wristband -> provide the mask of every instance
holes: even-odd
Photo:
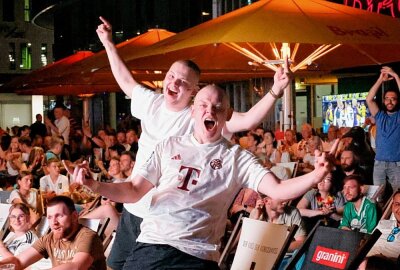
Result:
[[[269,92],[273,98],[277,99],[281,98],[282,95],[279,95],[275,94],[273,90],[272,91],[272,87],[269,91]]]

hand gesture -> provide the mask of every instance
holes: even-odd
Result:
[[[393,69],[387,66],[383,66],[385,67],[382,67],[381,72],[381,77],[383,73],[383,76],[387,75],[386,76],[386,80],[390,80],[394,77],[398,76],[397,73],[394,72]],[[391,77],[388,76],[390,75]]]
[[[331,148],[329,153],[322,153],[318,150],[315,150],[315,158],[314,171],[316,172],[315,183],[316,184],[323,180],[326,175],[334,168],[335,162],[335,154],[337,150],[339,143],[339,139],[336,139]]]
[[[284,67],[280,67],[275,73],[274,78],[274,82],[273,89],[275,93],[279,96],[283,95],[284,90],[289,84],[291,80],[292,74],[292,73],[289,67],[290,66],[288,57],[286,57]]]
[[[262,209],[264,207],[264,203],[263,199],[259,198],[260,199],[257,199],[255,208],[258,209]]]
[[[110,23],[107,20],[100,16],[99,18],[102,22],[98,27],[96,31],[97,34],[99,38],[103,45],[108,42],[112,42],[112,27]]]
[[[85,160],[83,163],[75,166],[73,174],[73,178],[75,182],[81,185],[85,185],[91,187],[91,186],[95,181],[91,176],[89,166],[87,162]]]

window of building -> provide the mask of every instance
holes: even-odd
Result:
[[[14,4],[14,0],[2,0],[3,22],[11,22],[15,21],[15,15]]]
[[[48,64],[47,48],[47,44],[46,43],[42,43],[41,46],[41,62],[42,66],[44,66]]]
[[[30,22],[31,12],[31,6],[30,1],[32,0],[24,0],[24,19],[26,22]]]
[[[15,43],[9,43],[9,69],[11,70],[15,70],[16,68],[16,60],[15,62],[16,52]]]
[[[31,69],[32,60],[31,43],[21,43],[20,45],[21,61],[20,65],[20,69]]]

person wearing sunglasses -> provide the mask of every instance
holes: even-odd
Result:
[[[359,269],[370,269],[373,265],[378,264],[382,267],[383,264],[393,266],[390,269],[398,269],[396,265],[398,259],[400,255],[400,189],[393,195],[393,202],[391,208],[394,219],[385,220],[381,220],[378,224],[376,228],[380,230],[382,234],[370,251],[367,255],[367,257],[361,265]],[[390,268],[379,268],[382,269],[388,269]]]

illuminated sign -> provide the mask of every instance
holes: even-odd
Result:
[[[356,8],[357,8],[381,14],[389,15],[396,18],[400,18],[400,0],[343,0],[344,5],[350,6]]]

